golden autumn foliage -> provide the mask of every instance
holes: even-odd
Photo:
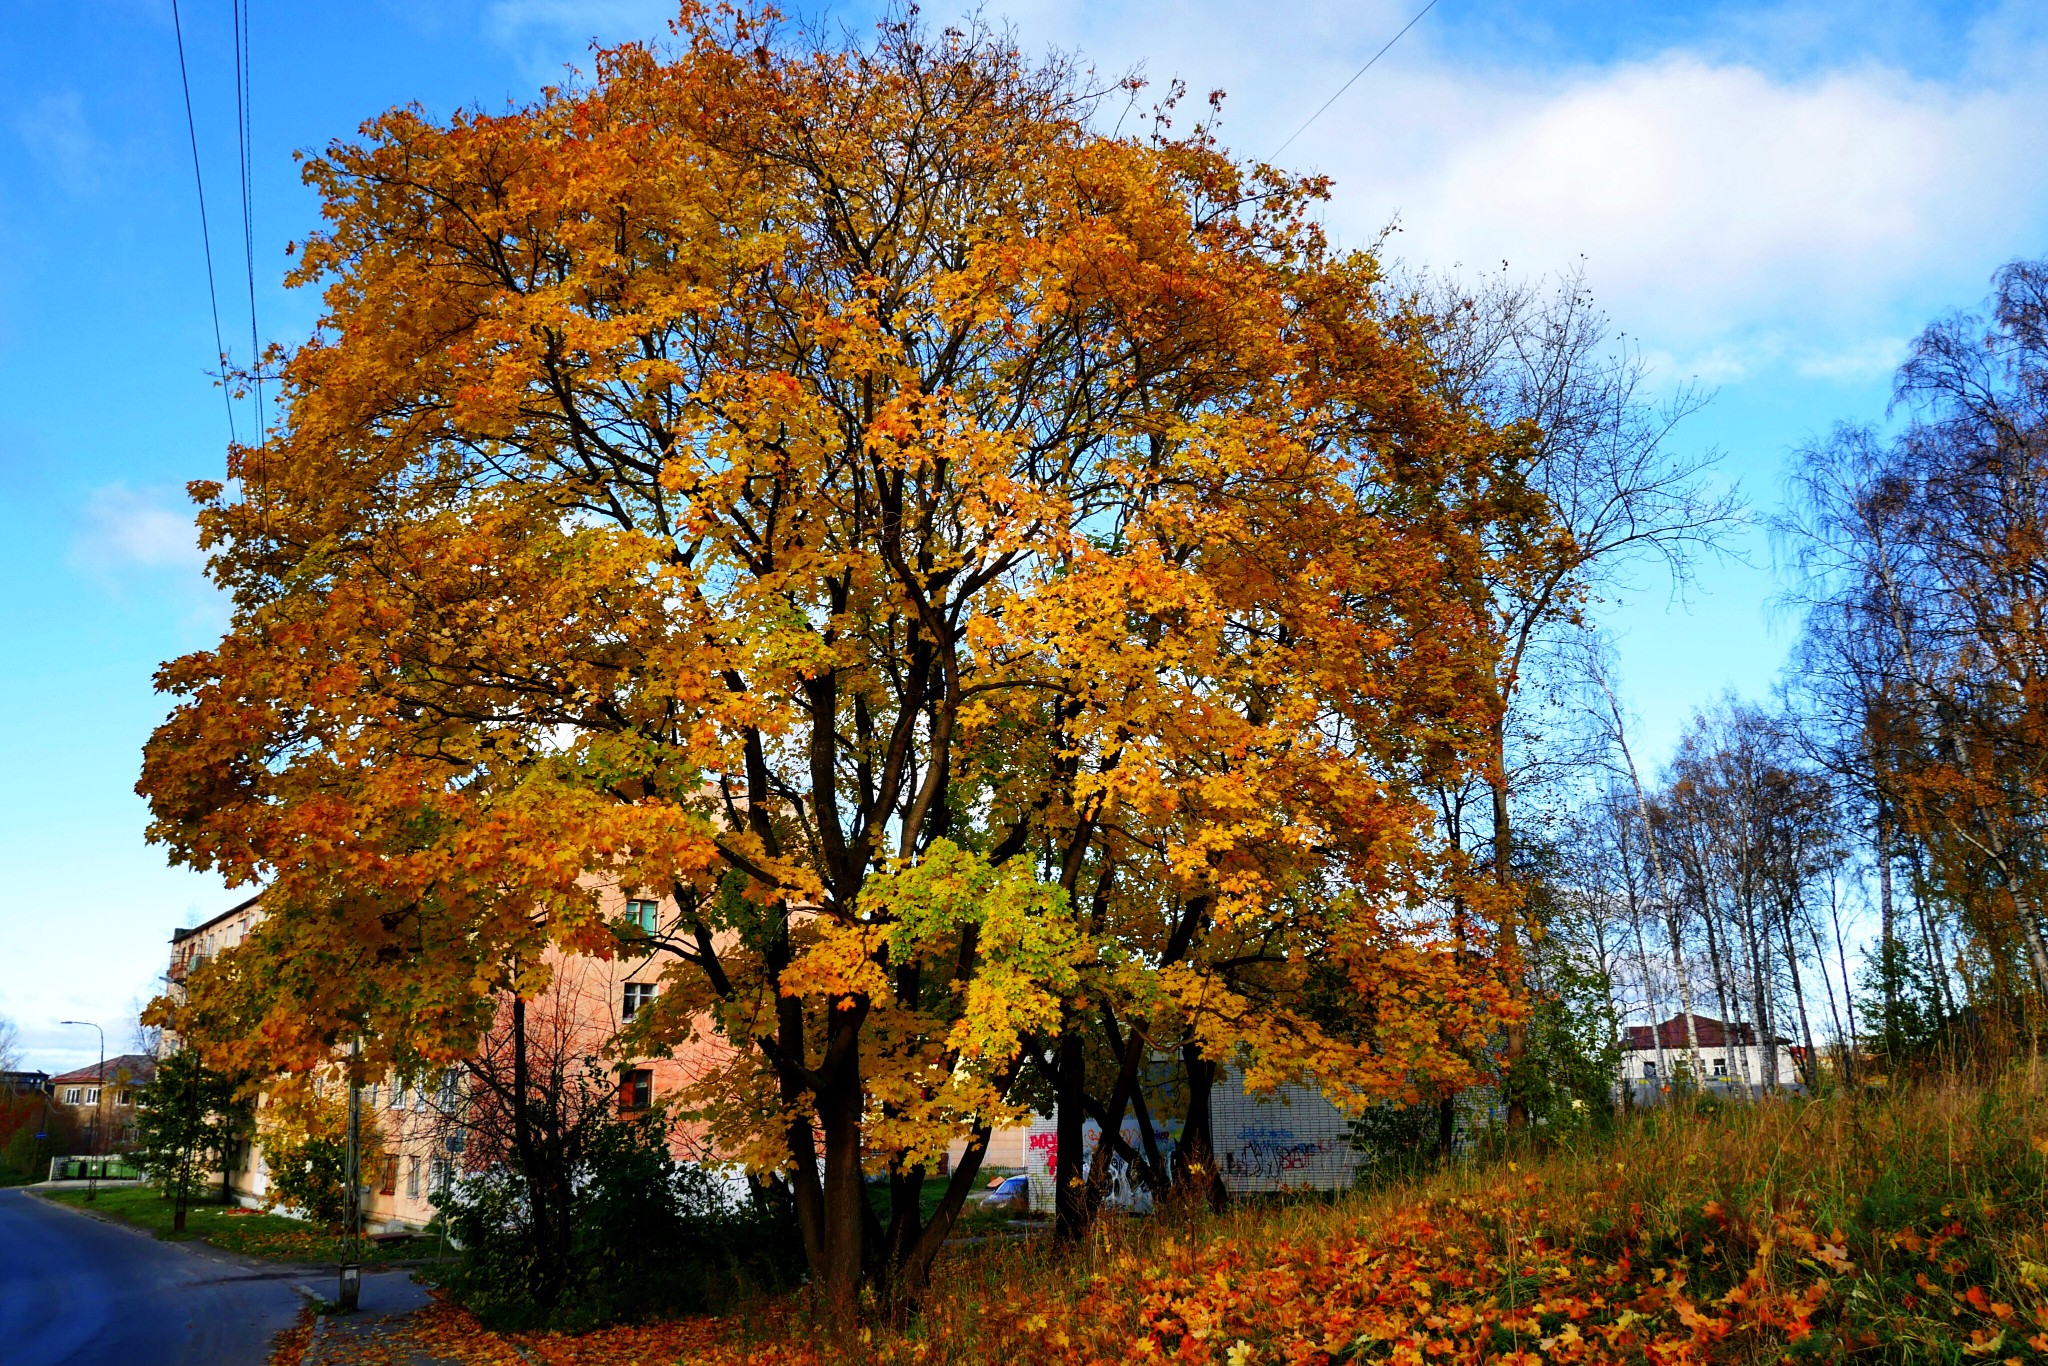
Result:
[[[180,700],[145,756],[153,835],[187,863],[266,885],[267,920],[245,946],[194,974],[186,1029],[249,1067],[310,1069],[360,1035],[368,1068],[462,1055],[490,1021],[495,993],[543,990],[548,951],[611,953],[601,888],[667,897],[674,967],[629,1043],[644,1052],[711,1035],[730,1058],[689,1096],[725,1150],[790,1182],[815,1278],[844,1307],[864,1274],[920,1284],[971,1185],[990,1128],[1024,1113],[1026,1070],[1100,1020],[1129,1060],[1144,1046],[1239,1063],[1254,1085],[1305,1078],[1356,1104],[1471,1082],[1502,1004],[1483,938],[1438,925],[1439,908],[1497,897],[1439,837],[1423,794],[1462,771],[1495,721],[1491,628],[1476,596],[1490,531],[1542,514],[1516,482],[1517,442],[1433,397],[1427,357],[1390,318],[1371,256],[1332,251],[1313,222],[1322,184],[1231,159],[1204,128],[1127,110],[1061,63],[1032,67],[996,37],[887,23],[866,46],[810,47],[768,15],[684,9],[670,54],[632,45],[599,53],[596,80],[503,115],[391,112],[306,164],[327,221],[301,248],[295,283],[325,290],[319,331],[282,363],[283,419],[262,445],[232,452],[233,486],[195,484],[212,571],[236,605],[222,644],[166,665],[159,683]],[[908,1197],[947,1142],[972,1138],[932,1222],[876,1227],[860,1178],[884,1170]]]

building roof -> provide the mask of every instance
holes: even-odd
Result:
[[[174,929],[171,938],[173,944],[200,933],[246,910],[261,900],[261,892],[199,924],[188,928]]]
[[[1656,1025],[1657,1039],[1653,1040],[1651,1027],[1647,1025],[1629,1026],[1625,1029],[1624,1048],[1629,1051],[1654,1051],[1661,1044],[1665,1050],[1681,1050],[1687,1047],[1685,1015],[1680,1013]],[[1743,1021],[1728,1026],[1718,1019],[1693,1014],[1694,1033],[1700,1049],[1756,1046],[1757,1034],[1753,1025]],[[1789,1045],[1792,1041],[1781,1036],[1773,1036],[1772,1043],[1778,1046]]]
[[[130,1054],[106,1059],[103,1073],[101,1064],[97,1063],[51,1078],[50,1085],[96,1084],[108,1078],[118,1082],[124,1080],[139,1084],[146,1084],[154,1079],[156,1064],[155,1060],[143,1054]]]
[[[0,1089],[40,1091],[46,1089],[50,1082],[49,1074],[38,1070],[25,1070],[21,1071],[0,1071]]]

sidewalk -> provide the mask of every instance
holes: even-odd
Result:
[[[351,1366],[365,1362],[390,1363],[394,1366],[456,1366],[459,1358],[428,1355],[406,1345],[394,1352],[401,1319],[433,1302],[427,1290],[401,1271],[366,1271],[360,1282],[359,1308],[352,1313],[316,1313],[310,1341],[302,1361],[304,1366]],[[294,1280],[294,1289],[325,1304],[339,1292],[333,1275],[321,1281]]]

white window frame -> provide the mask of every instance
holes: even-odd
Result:
[[[628,982],[625,986],[621,1006],[621,1020],[631,1020],[639,1009],[651,1003],[657,994],[657,984]]]
[[[82,1103],[83,1087],[72,1086],[65,1089],[63,1103],[67,1105],[78,1105]]]

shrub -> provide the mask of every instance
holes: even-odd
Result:
[[[441,1199],[441,1211],[462,1256],[445,1278],[446,1287],[484,1323],[497,1328],[550,1328],[569,1331],[717,1308],[752,1290],[793,1285],[802,1262],[792,1214],[776,1191],[758,1189],[736,1201],[713,1172],[675,1159],[659,1126],[645,1121],[614,1121],[601,1127],[572,1183],[570,1284],[550,1292],[545,1286],[523,1177],[514,1166],[499,1165],[457,1179]]]

